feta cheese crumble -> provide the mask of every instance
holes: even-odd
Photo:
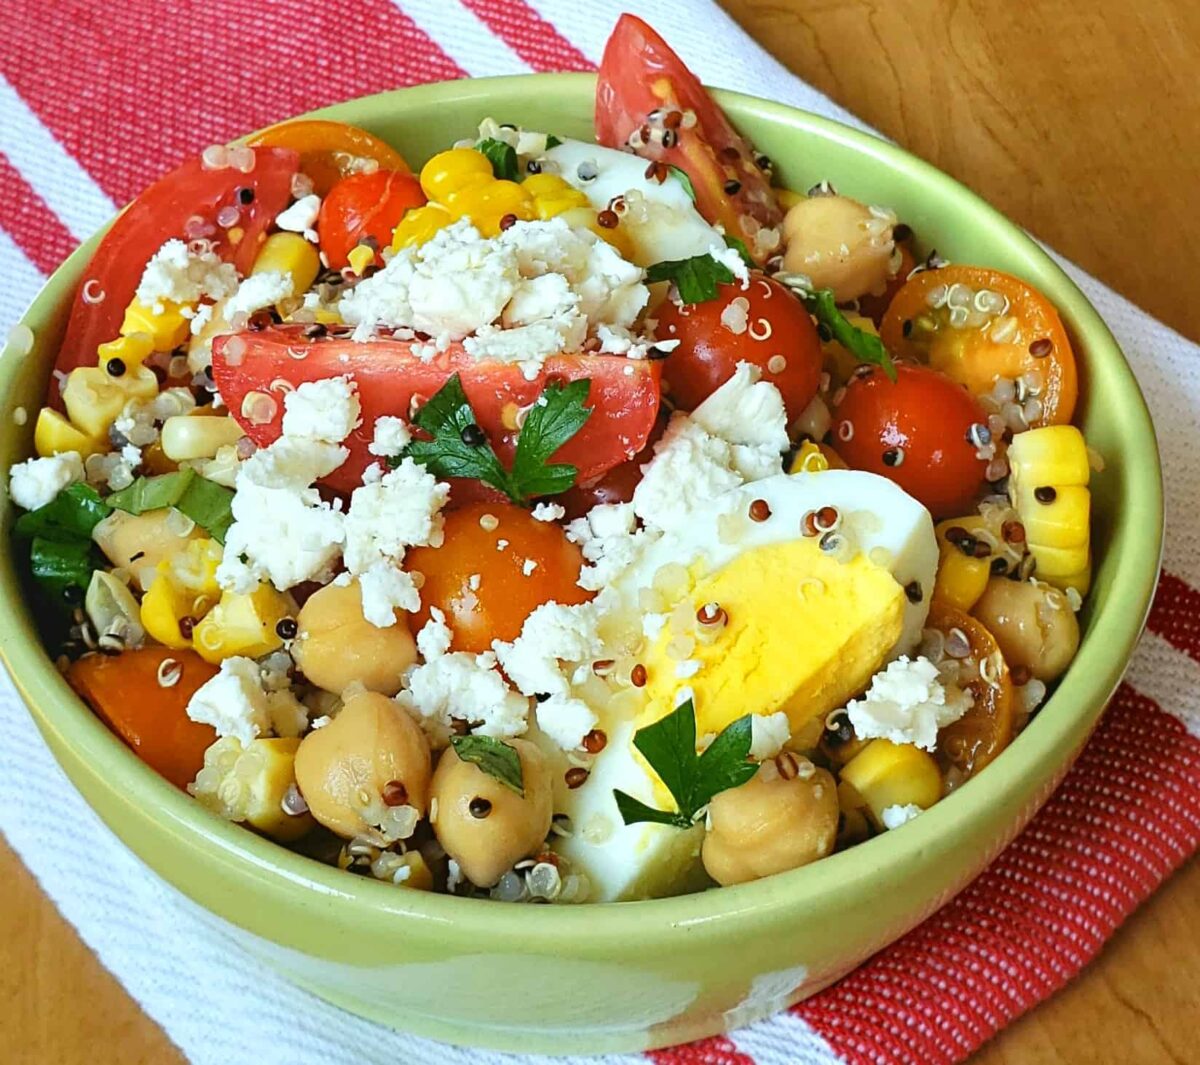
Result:
[[[219,672],[199,688],[192,696],[187,706],[187,715],[192,721],[213,726],[218,737],[235,736],[244,746],[272,729],[270,708],[258,665],[250,658],[235,656],[222,661]]]
[[[361,408],[357,395],[357,386],[349,376],[303,382],[298,388],[285,394],[282,428],[284,436],[301,437],[339,444],[361,423]]]
[[[751,758],[761,762],[773,758],[779,753],[790,738],[791,728],[787,713],[777,712],[767,715],[755,714],[751,717],[752,735],[750,753]]]
[[[345,564],[352,574],[364,573],[377,562],[399,563],[410,546],[441,546],[443,519],[440,512],[449,495],[449,485],[440,482],[421,465],[406,458],[399,466],[383,475],[378,481],[355,488],[345,520]]]
[[[858,739],[885,738],[896,744],[912,744],[930,752],[936,748],[938,730],[958,720],[969,710],[974,700],[968,692],[946,688],[939,682],[937,666],[921,656],[914,660],[901,656],[875,675],[865,695],[848,703],[846,709]]]
[[[401,610],[414,613],[420,609],[419,591],[411,575],[397,566],[386,562],[377,562],[359,576],[364,619],[379,628],[391,627],[396,621],[395,610]]]
[[[322,199],[317,194],[310,194],[297,200],[277,216],[275,220],[276,227],[287,232],[303,233],[313,227],[318,219]]]
[[[401,418],[393,416],[382,416],[375,421],[372,441],[368,446],[368,450],[371,454],[381,457],[397,456],[408,446],[412,438],[410,426]]]
[[[584,738],[597,725],[598,717],[583,699],[555,692],[547,699],[536,705],[536,718],[538,726],[545,735],[562,750],[575,750],[582,747]]]
[[[544,522],[554,522],[564,517],[566,513],[565,509],[562,505],[555,503],[538,502],[534,507],[532,511],[532,517],[536,520]]]
[[[158,313],[162,312],[166,301],[181,304],[195,304],[204,299],[218,301],[233,295],[238,287],[237,271],[232,264],[225,263],[212,251],[193,253],[182,240],[172,239],[165,242],[149,261],[140,280],[136,293],[137,301]]]
[[[637,528],[637,520],[632,503],[598,504],[583,517],[574,520],[567,527],[567,538],[578,545],[587,565],[581,569],[578,585],[589,590],[600,590],[606,586],[633,561],[640,551],[660,536],[658,530]]]
[[[280,271],[264,271],[249,276],[242,281],[237,290],[224,304],[223,313],[227,321],[232,321],[235,316],[242,314],[249,316],[257,311],[271,307],[281,300],[293,295],[294,284],[291,275]]]
[[[9,478],[9,494],[14,503],[26,510],[35,510],[53,501],[60,491],[74,483],[84,480],[85,475],[83,463],[79,453],[71,451],[47,457],[29,459],[11,467]]]
[[[571,665],[592,662],[603,656],[603,645],[598,629],[602,605],[598,599],[587,603],[565,606],[553,601],[541,604],[526,618],[519,636],[512,642],[494,641],[493,648],[500,663],[517,688],[525,695],[569,693]]]
[[[904,805],[892,805],[884,808],[881,812],[881,821],[886,829],[893,830],[912,820],[924,812],[922,808],[914,803]]]

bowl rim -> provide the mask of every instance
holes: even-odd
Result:
[[[1122,412],[1123,434],[1138,442],[1139,476],[1129,478],[1123,510],[1136,517],[1141,537],[1129,538],[1111,585],[1108,609],[1097,616],[1072,667],[1031,728],[1025,730],[981,775],[907,825],[798,870],[723,889],[661,899],[551,907],[498,906],[490,901],[411,891],[344,873],[217,817],[148,768],[73,694],[36,637],[10,551],[0,557],[0,593],[22,604],[0,616],[0,657],[39,727],[76,752],[96,780],[121,780],[128,802],[153,808],[187,835],[186,845],[214,866],[235,862],[246,875],[269,881],[280,890],[296,888],[347,909],[347,920],[363,916],[416,918],[476,930],[482,935],[517,934],[528,950],[561,951],[564,943],[595,933],[594,914],[601,913],[606,936],[637,935],[643,951],[681,931],[737,923],[739,931],[799,911],[837,885],[876,877],[883,864],[915,861],[941,837],[967,838],[972,823],[989,807],[1017,795],[1032,769],[1050,780],[1083,715],[1090,730],[1119,683],[1143,627],[1157,580],[1163,525],[1161,469],[1153,426],[1137,381],[1106,324],[1068,275],[1032,237],[960,182],[889,141],[820,115],[743,93],[715,89],[716,100],[736,118],[745,114],[850,148],[876,165],[897,171],[962,203],[978,223],[1038,266],[1056,284],[1058,309],[1072,322],[1087,361],[1103,361],[1127,400]],[[591,94],[595,75],[574,73],[517,75],[426,84],[374,94],[308,112],[303,117],[335,115],[346,109],[391,108],[489,96],[492,90],[535,87],[538,93]],[[52,275],[31,306],[33,310],[64,275],[84,265],[101,233],[79,247]],[[0,358],[0,394],[7,404],[21,370],[20,359]],[[1073,703],[1072,714],[1046,713],[1056,704]],[[1118,513],[1113,526],[1135,520]]]

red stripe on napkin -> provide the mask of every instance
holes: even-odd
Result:
[[[0,223],[29,260],[43,273],[50,274],[74,248],[77,243],[68,230],[40,196],[33,190],[4,154],[0,153]]]
[[[646,1057],[657,1065],[756,1065],[755,1059],[739,1051],[733,1043],[725,1036],[717,1036],[684,1045],[646,1052]]]
[[[1200,592],[1170,573],[1163,570],[1148,623],[1148,628],[1162,637],[1179,650],[1200,662]]]
[[[70,152],[116,202],[127,202],[160,173],[212,142],[223,141],[298,112],[367,93],[421,82],[462,77],[465,73],[405,14],[386,0],[358,0],[353,4],[315,4],[293,0],[273,0],[272,4],[222,0],[168,9],[154,0],[58,0],[54,3],[21,3],[8,12],[9,36],[0,53],[0,70]],[[164,35],[164,22],[183,21]]]
[[[829,990],[794,1008],[849,1063],[920,1062],[924,1065],[949,1065],[962,1059],[1007,1024],[1072,979],[1141,900],[1200,845],[1200,741],[1148,699],[1123,685],[1101,724],[1063,785],[1022,835],[960,896],[908,935]]]
[[[591,71],[596,67],[578,49],[523,0],[462,0],[463,4],[475,14],[536,72]]]

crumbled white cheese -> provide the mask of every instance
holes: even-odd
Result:
[[[391,627],[396,621],[395,610],[415,612],[421,608],[419,592],[411,574],[388,562],[376,562],[359,576],[364,618],[373,625],[380,628]]]
[[[278,736],[288,738],[298,737],[306,731],[309,725],[308,711],[290,690],[266,691],[267,709],[272,731]]]
[[[522,564],[522,574],[527,577],[531,576],[538,566],[538,564],[535,560],[527,559]]]
[[[416,640],[417,648],[423,658],[427,660],[444,655],[448,652],[452,641],[452,634],[445,620],[445,613],[438,608],[430,606],[430,618],[417,634]]]
[[[736,249],[725,246],[712,246],[707,253],[715,260],[729,269],[744,291],[749,287],[749,270],[741,255]]]
[[[522,734],[527,728],[528,700],[510,689],[497,669],[495,655],[489,652],[478,655],[456,652],[434,656],[412,670],[408,678],[408,688],[396,696],[397,703],[411,713],[422,726],[435,747],[445,747],[452,732],[452,719],[465,720],[473,732],[495,738],[504,738]],[[427,640],[427,650],[434,649]]]
[[[66,487],[84,479],[84,466],[79,453],[72,451],[57,454],[53,456],[30,459],[11,467],[9,479],[9,494],[14,503],[26,510],[35,510],[49,503]]]
[[[204,303],[199,306],[191,317],[190,321],[189,330],[192,336],[199,336],[206,328],[212,320],[214,305],[210,303]]]
[[[258,666],[251,658],[236,656],[222,660],[218,673],[194,692],[187,706],[187,715],[191,720],[212,726],[219,737],[234,736],[244,745],[271,731],[270,709]]]
[[[382,457],[398,456],[412,440],[410,427],[403,418],[392,416],[382,416],[376,420],[373,431],[373,438],[367,449],[371,454]]]
[[[278,229],[302,234],[315,225],[320,212],[321,198],[315,194],[310,194],[297,200],[276,217],[275,224]]]
[[[912,744],[928,751],[935,750],[938,730],[958,720],[970,709],[973,701],[969,692],[952,689],[948,692],[939,681],[937,667],[921,656],[914,660],[901,656],[875,675],[865,695],[848,703],[846,709],[857,737],[861,739],[885,738],[896,744]]]
[[[579,546],[587,565],[582,568],[578,582],[585,589],[598,590],[610,584],[617,574],[629,566],[640,551],[660,536],[658,530],[638,529],[633,505],[629,503],[597,505],[583,517],[574,520],[567,526],[567,538]]]
[[[303,382],[296,389],[285,394],[282,430],[285,436],[312,439],[339,444],[360,424],[361,407],[356,392],[356,383],[348,376]]]
[[[567,693],[570,685],[569,678],[572,666],[597,660],[603,654],[603,644],[598,630],[600,611],[597,599],[587,603],[565,606],[553,601],[538,606],[525,620],[520,635],[511,643],[495,640],[493,647],[502,666],[517,688],[525,695]]]
[[[538,726],[547,737],[563,750],[575,750],[582,746],[584,737],[596,726],[598,719],[593,710],[581,699],[560,693],[556,693],[536,705],[536,717]]]
[[[294,282],[290,274],[280,271],[272,270],[250,275],[243,280],[234,294],[228,299],[223,308],[224,317],[230,321],[238,314],[251,315],[257,311],[273,306],[281,300],[293,295]]]
[[[148,261],[137,288],[136,297],[139,303],[161,314],[165,300],[180,304],[195,304],[202,299],[221,300],[233,295],[238,286],[237,272],[233,265],[224,262],[211,250],[196,255],[181,239],[170,239]]]
[[[345,564],[352,574],[362,573],[378,562],[400,563],[407,547],[423,545],[441,546],[443,519],[440,512],[449,495],[449,486],[440,482],[421,465],[406,459],[375,483],[366,484],[354,490],[345,520]]]
[[[633,510],[646,526],[664,530],[686,527],[696,512],[710,506],[716,496],[749,482],[782,472],[782,453],[788,446],[786,413],[778,390],[771,382],[761,381],[759,368],[740,362],[732,378],[710,395],[691,415],[675,413],[651,460],[643,469],[645,475],[633,493]]]
[[[759,762],[773,758],[779,753],[790,738],[791,728],[787,713],[777,712],[768,715],[756,714],[751,716],[752,735],[750,751],[750,757]]]
[[[886,829],[893,830],[912,820],[924,812],[922,808],[914,803],[905,805],[892,805],[884,808],[881,812],[881,821]]]
[[[559,504],[553,503],[539,502],[534,507],[532,511],[532,517],[536,520],[544,522],[554,522],[564,517],[566,512],[565,508]]]

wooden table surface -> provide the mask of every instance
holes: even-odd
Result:
[[[724,0],[732,15],[785,64],[873,126],[969,185],[1062,253],[1183,333],[1200,340],[1200,259],[1200,213],[1194,209],[1194,190],[1200,187],[1200,78],[1200,5],[1191,0],[1091,0],[973,0]],[[1197,989],[1200,985],[1200,862],[1194,860],[1130,920],[1076,983],[1005,1031],[976,1057],[977,1065],[1073,1065],[1101,1062],[1155,1065],[1196,1061]],[[147,1019],[59,916],[11,851],[0,843],[0,1057],[10,1063],[109,1062],[162,1065],[183,1060],[155,1024]]]

